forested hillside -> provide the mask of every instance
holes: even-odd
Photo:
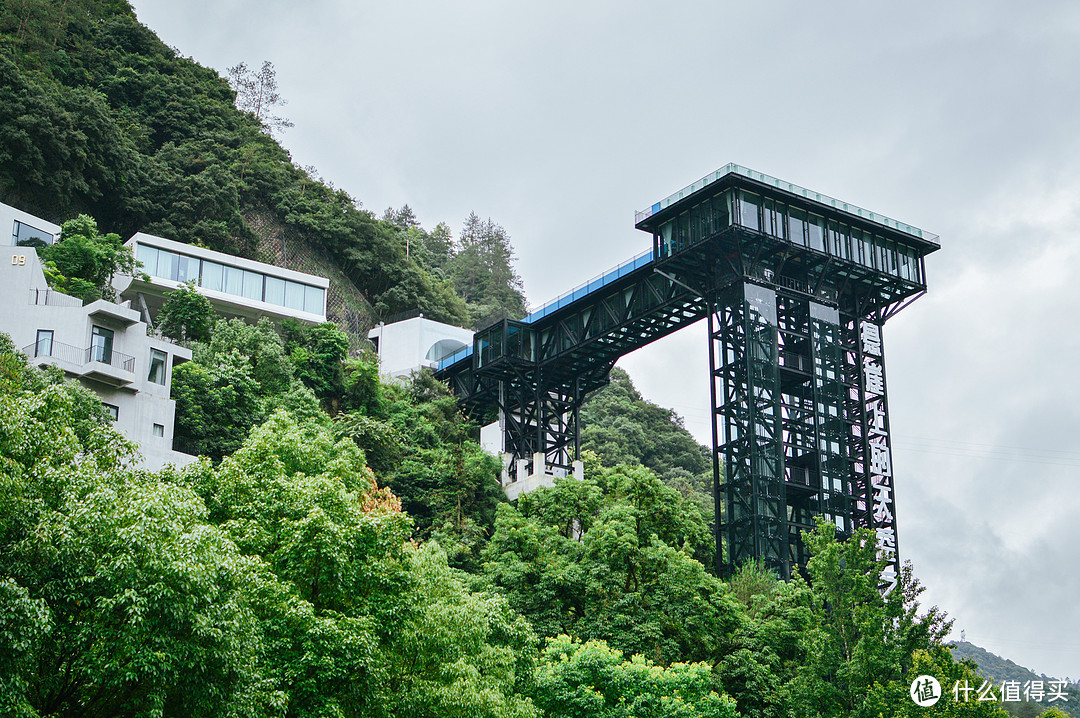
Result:
[[[425,232],[407,207],[376,217],[342,189],[332,188],[297,166],[269,133],[268,116],[236,108],[237,94],[219,73],[178,55],[141,24],[124,0],[3,0],[0,12],[0,201],[60,223],[83,212],[95,218],[102,232],[127,238],[137,230],[331,277],[330,318],[358,337],[380,319],[413,309],[431,318],[465,326],[525,312],[521,285],[509,262],[513,252],[506,231],[493,222],[470,215],[456,244],[446,223]]]
[[[942,644],[950,623],[939,610],[917,605],[921,588],[908,568],[897,591],[880,595],[873,536],[866,531],[841,544],[827,522],[806,538],[812,556],[806,574],[785,583],[751,564],[726,581],[713,574],[709,458],[668,411],[644,402],[622,372],[584,408],[585,475],[507,502],[497,481],[498,463],[472,439],[477,429],[430,373],[387,384],[372,354],[352,351],[342,328],[215,320],[193,290],[174,292],[161,327],[192,348],[193,359],[173,371],[179,445],[203,457],[183,470],[138,470],[137,448],[118,434],[97,396],[53,369],[40,371],[0,336],[0,716],[284,716],[507,718],[1001,716],[998,704],[943,700],[932,709],[917,708],[907,694],[914,677],[930,673],[944,685],[979,679]],[[165,47],[122,0],[3,0],[0,10],[0,200],[58,221],[72,220],[55,254],[52,281],[87,298],[106,287],[63,256],[85,238],[123,257],[115,239],[141,230],[254,258],[314,263],[336,282],[338,317],[354,335],[379,318],[411,309],[445,321],[476,324],[525,311],[508,234],[494,222],[470,214],[456,240],[445,223],[425,231],[407,206],[377,216],[293,164],[287,154],[222,76]]]

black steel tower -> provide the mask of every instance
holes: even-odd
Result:
[[[883,591],[892,590],[899,572],[882,333],[882,324],[925,291],[924,256],[939,248],[934,234],[736,165],[728,165],[636,215],[636,227],[653,235],[653,248],[544,306],[522,321],[506,320],[477,333],[473,346],[441,362],[439,371],[471,411],[499,408],[507,451],[531,471],[534,457],[541,452],[547,465],[566,468],[578,453],[578,409],[588,393],[606,384],[608,372],[618,357],[705,317],[708,322],[719,570],[726,571],[750,559],[760,559],[784,578],[807,559],[801,535],[819,515],[834,523],[842,535],[861,525],[876,530],[879,552],[891,562],[881,577]]]

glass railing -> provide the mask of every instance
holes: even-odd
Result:
[[[526,324],[534,322],[636,270],[651,263],[653,259],[653,249],[648,249],[560,295],[554,299],[542,305],[522,320]],[[473,346],[468,346],[438,361],[437,370],[442,370],[473,354]]]
[[[613,268],[565,292],[554,299],[542,305],[526,317],[523,321],[527,323],[533,322],[545,316],[635,270],[652,262],[653,256],[653,251],[651,248],[625,261]]]
[[[913,226],[803,187],[733,163],[729,163],[723,167],[665,198],[646,209],[635,213],[635,225],[652,215],[729,174],[737,174],[820,203],[918,238],[936,242],[939,236]]]

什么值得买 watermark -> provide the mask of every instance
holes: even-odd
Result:
[[[1058,701],[1068,702],[1068,698],[1064,690],[1069,682],[1061,680],[1031,680],[1027,681],[1005,680],[998,687],[991,681],[985,679],[977,690],[966,678],[962,681],[955,681],[951,691],[955,702],[977,701],[1002,702],[1019,702],[1023,700],[1052,703]],[[944,695],[939,683],[933,676],[921,675],[910,686],[909,695],[917,705],[927,707],[935,705]]]

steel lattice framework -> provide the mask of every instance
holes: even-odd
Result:
[[[439,372],[471,413],[499,413],[507,453],[530,463],[541,452],[549,466],[568,467],[579,451],[579,410],[587,395],[606,384],[609,371],[619,357],[704,318],[708,321],[712,404],[718,569],[725,571],[757,558],[786,578],[807,559],[801,536],[820,515],[835,523],[842,535],[862,525],[876,530],[879,550],[890,562],[882,577],[883,590],[891,590],[899,569],[892,495],[891,457],[881,329],[886,320],[925,292],[924,256],[939,248],[935,235],[739,166],[730,165],[638,214],[636,227],[653,235],[653,249],[557,299],[521,321],[505,320],[476,333],[473,346],[441,362]]]

